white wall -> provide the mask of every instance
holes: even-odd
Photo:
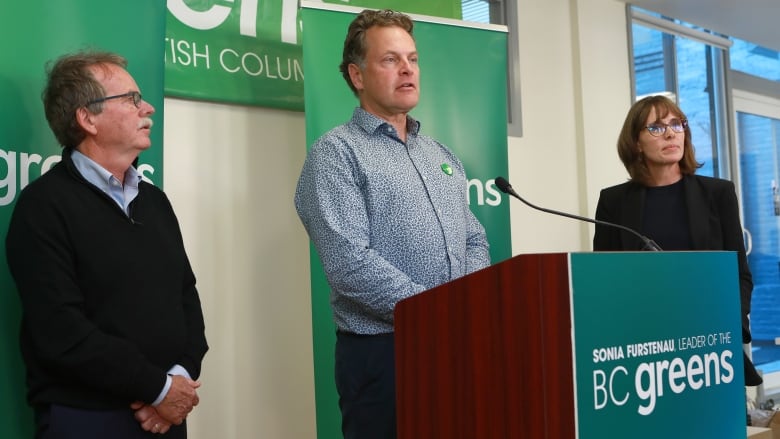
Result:
[[[586,216],[593,216],[599,189],[625,180],[626,173],[618,159],[615,145],[618,133],[630,104],[630,89],[625,11],[625,4],[612,0],[519,0],[519,23],[520,77],[523,120],[523,138],[509,138],[509,168],[513,187],[530,202],[548,208]],[[520,203],[511,205],[513,253],[584,251],[591,249],[592,229],[587,224],[533,210]]]
[[[304,114],[275,110],[165,99],[165,188],[178,214],[203,301],[210,350],[203,366],[201,403],[189,418],[190,438],[315,438],[308,240],[292,206],[293,189],[305,155]],[[626,175],[616,156],[615,141],[630,101],[624,5],[616,0],[518,0],[523,138],[509,138],[510,181],[531,203],[592,217],[599,188],[622,182]],[[514,202],[511,208],[513,253],[527,253],[589,250],[592,229],[567,218],[552,217]]]
[[[296,216],[292,202],[294,188],[305,154],[304,118],[302,113],[165,99],[165,189],[178,214],[189,256],[198,280],[210,348],[203,365],[201,403],[189,418],[190,438],[315,438],[308,239]]]

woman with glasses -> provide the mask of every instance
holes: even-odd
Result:
[[[688,122],[684,113],[673,101],[663,96],[650,96],[636,102],[628,112],[617,142],[618,154],[630,176],[630,181],[601,190],[596,212],[596,219],[632,228],[655,242],[662,250],[724,250],[737,252],[741,302],[743,343],[750,343],[749,316],[753,283],[746,256],[735,189],[732,182],[694,174],[701,164],[696,161]],[[617,228],[597,224],[593,241],[593,251],[630,251],[643,250],[646,244],[637,236]],[[745,355],[745,385],[756,386],[763,382]]]

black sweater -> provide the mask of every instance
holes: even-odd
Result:
[[[65,149],[60,163],[22,190],[12,216],[6,241],[7,260],[21,299],[23,313],[20,338],[22,354],[27,370],[28,402],[34,406],[54,403],[89,409],[128,407],[132,401],[153,402],[164,387],[167,369],[179,363],[196,379],[200,374],[201,362],[208,348],[205,337],[203,316],[193,273],[186,255],[178,222],[168,199],[161,190],[145,182],[139,183],[139,194],[131,204],[129,219],[112,199],[82,177],[71,160],[71,150]]]

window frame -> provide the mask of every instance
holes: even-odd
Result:
[[[711,134],[716,154],[713,160],[713,171],[716,177],[732,180],[738,185],[739,172],[736,160],[736,139],[734,133],[733,105],[729,91],[730,76],[729,49],[734,43],[727,38],[680,24],[672,20],[658,17],[645,12],[627,3],[626,7],[628,44],[632,101],[635,102],[638,98],[636,91],[637,78],[635,74],[633,25],[637,24],[676,37],[686,38],[720,50],[721,56],[708,55],[708,61],[713,61],[712,72],[715,83],[721,85],[709,95],[711,99],[721,105],[712,105],[713,111],[711,125],[714,130]],[[679,85],[676,73],[678,60],[674,59],[674,99],[679,105]],[[671,74],[665,70],[665,75]]]

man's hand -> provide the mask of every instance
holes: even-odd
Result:
[[[161,417],[155,408],[142,402],[139,401],[132,403],[130,407],[135,411],[135,419],[140,423],[143,430],[152,432],[153,433],[165,434],[170,429],[171,423]]]
[[[171,424],[180,425],[191,411],[199,402],[199,398],[197,394],[196,389],[200,387],[200,382],[192,380],[180,375],[172,375],[172,384],[167,394],[162,401],[156,408],[156,412]]]

